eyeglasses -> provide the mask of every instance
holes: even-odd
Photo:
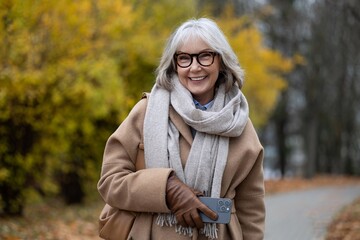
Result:
[[[194,56],[195,57],[196,57],[197,62],[202,66],[206,67],[212,65],[214,61],[214,57],[218,54],[216,52],[206,51],[205,52],[201,52],[197,54],[180,53],[174,55],[174,58],[178,66],[182,68],[186,68],[190,66],[192,64]]]

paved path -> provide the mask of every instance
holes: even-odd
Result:
[[[265,240],[320,240],[324,239],[326,232],[326,228],[336,214],[341,208],[350,203],[358,197],[360,197],[360,185],[351,185],[353,186],[327,187],[310,190],[292,192],[267,196],[265,200],[267,212],[265,236]]]

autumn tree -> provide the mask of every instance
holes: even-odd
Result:
[[[122,80],[118,73],[121,70],[112,55],[114,50],[119,48],[121,32],[131,27],[131,7],[118,0],[116,5],[111,1],[2,1],[0,7],[1,20],[0,33],[1,38],[0,87],[0,136],[0,175],[1,209],[4,214],[21,215],[28,193],[35,190],[41,194],[54,193],[68,190],[71,183],[78,182],[78,188],[74,187],[77,201],[81,200],[85,193],[85,183],[98,177],[97,171],[105,140],[111,130],[115,128],[115,122],[119,122],[122,111],[121,106],[123,102]],[[74,201],[73,193],[68,192],[64,196],[68,202]],[[118,17],[119,15],[126,16],[126,21]]]
[[[272,117],[270,126],[276,125],[276,144],[282,173],[298,171],[306,177],[311,177],[318,173],[337,174],[359,174],[360,165],[359,156],[359,98],[359,47],[359,12],[360,8],[359,1],[350,0],[344,1],[321,0],[309,1],[294,0],[288,1],[268,0],[263,2],[263,6],[257,13],[268,44],[271,48],[276,49],[286,55],[291,55],[298,52],[304,59],[303,65],[294,69],[287,77],[288,87],[283,92]],[[297,161],[297,169],[290,169],[290,160]]]
[[[296,101],[302,93],[301,87],[304,81],[304,76],[303,72],[305,63],[301,54],[305,54],[301,50],[307,41],[308,34],[309,22],[305,20],[309,18],[307,9],[308,5],[306,1],[298,1],[296,0],[288,1],[268,0],[256,13],[264,31],[263,31],[268,46],[280,52],[286,56],[295,56],[299,64],[286,75],[286,79],[288,87],[283,89],[279,95],[275,108],[271,115],[266,131],[270,131],[272,126],[274,130],[272,135],[274,140],[267,140],[265,143],[275,147],[277,154],[277,161],[276,165],[280,170],[281,176],[285,177],[286,173],[291,169],[291,162],[290,160],[296,152],[303,151],[301,137],[301,120],[300,109],[302,108],[301,101]]]
[[[284,57],[281,53],[270,48],[265,45],[263,36],[253,20],[245,16],[241,17],[237,17],[234,13],[232,7],[227,7],[223,14],[218,20],[232,47],[238,56],[241,65],[245,71],[245,82],[243,90],[250,104],[250,115],[256,127],[259,128],[265,125],[273,111],[280,92],[288,86],[284,76],[291,71],[296,63],[296,58],[288,57]]]
[[[311,39],[309,43],[307,55],[308,61],[305,95],[307,100],[304,125],[304,137],[307,141],[307,153],[309,157],[306,170],[307,175],[311,176],[318,172],[334,174],[360,174],[360,147],[359,143],[360,135],[359,109],[360,90],[359,77],[360,51],[359,47],[360,37],[360,2],[351,0],[341,1],[320,0],[315,2],[312,9],[314,14],[311,20]]]
[[[133,6],[135,17],[133,28],[124,35],[126,42],[124,42],[125,49],[121,51],[121,59],[120,64],[123,71],[120,73],[125,82],[127,101],[126,103],[129,111],[135,103],[141,96],[142,92],[149,92],[152,86],[155,82],[155,70],[158,64],[166,41],[170,36],[171,32],[182,22],[194,16],[195,10],[194,1],[190,0],[185,0],[180,3],[175,0],[163,0],[157,1],[144,0],[140,1],[133,1]],[[171,14],[168,13],[171,8]]]
[[[141,95],[141,91],[146,91],[154,80],[153,74],[160,52],[160,47],[166,39],[171,25],[190,16],[189,5],[180,8],[176,1],[160,1],[150,6],[151,2],[140,4],[136,1],[91,1],[85,0],[75,1],[27,1],[15,0],[0,2],[0,39],[1,43],[0,72],[0,175],[1,209],[4,214],[21,214],[25,203],[25,197],[35,192],[41,195],[60,193],[68,203],[80,202],[88,191],[96,192],[96,182],[99,176],[103,150],[106,140],[126,115],[129,109]],[[168,22],[163,20],[167,8],[176,8]]]

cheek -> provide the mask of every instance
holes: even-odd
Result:
[[[187,74],[187,73],[186,69],[182,68],[179,68],[178,66],[177,70],[178,76],[181,80],[181,78],[186,78]]]

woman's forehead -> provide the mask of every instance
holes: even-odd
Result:
[[[200,51],[207,50],[211,49],[209,45],[203,39],[198,36],[191,35],[183,40],[177,50],[183,52],[192,53],[196,53]]]

